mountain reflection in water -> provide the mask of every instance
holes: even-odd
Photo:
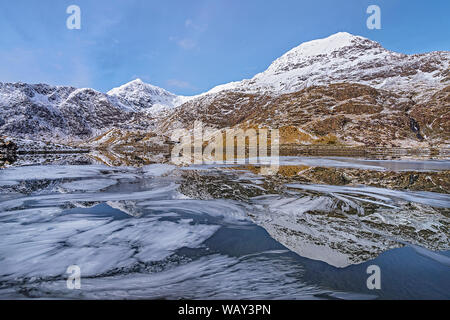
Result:
[[[156,155],[151,159],[142,160],[143,167],[132,167],[132,161],[119,167],[105,165],[123,164],[117,157],[94,154],[42,159],[33,161],[17,159],[16,165],[0,170],[0,298],[114,298],[295,299],[318,298],[358,299],[377,298],[428,298],[449,299],[450,277],[449,268],[450,160],[375,160],[329,157],[282,157],[278,175],[260,176],[258,167],[247,165],[210,165],[178,167],[169,164],[167,155]],[[382,290],[371,291],[366,288],[367,265],[379,265],[382,271]],[[68,290],[66,268],[71,265],[81,266],[82,290]]]

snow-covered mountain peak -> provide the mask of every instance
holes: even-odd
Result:
[[[134,95],[138,92],[144,92],[151,95],[158,96],[172,97],[176,97],[176,95],[171,93],[168,91],[159,87],[144,82],[138,78],[119,87],[111,90],[107,93],[109,95],[122,96],[130,95]]]
[[[144,82],[139,78],[111,90],[106,94],[116,97],[128,104],[136,110],[149,112],[151,114],[156,115],[162,111],[171,109],[183,103],[187,98],[182,96],[178,96],[164,89]]]
[[[381,45],[375,42],[360,36],[356,36],[346,32],[340,32],[325,38],[305,42],[292,49],[279,58],[274,61],[264,73],[276,73],[285,72],[299,67],[303,67],[305,62],[308,63],[313,63],[320,60],[342,58],[354,58],[359,56],[361,52],[368,53],[368,51],[375,50],[378,52],[387,51],[381,47]]]
[[[340,32],[330,36],[326,38],[309,41],[301,44],[288,52],[279,59],[292,55],[313,56],[319,55],[328,54],[340,49],[350,46],[354,44],[360,40],[369,40],[362,37],[356,36],[346,32]]]
[[[435,105],[440,106],[442,98],[431,97],[450,84],[450,51],[444,51],[410,55],[389,51],[376,42],[344,32],[339,32],[326,38],[302,43],[274,61],[267,70],[256,75],[251,79],[228,83],[214,88],[206,93],[190,97],[178,96],[166,90],[137,79],[111,90],[106,94],[93,89],[46,85],[46,84],[0,83],[0,134],[40,140],[43,136],[55,139],[83,139],[97,135],[113,128],[142,129],[154,128],[157,124],[170,121],[183,124],[203,116],[204,122],[219,123],[227,127],[230,122],[234,125],[255,110],[255,102],[259,96],[263,101],[317,86],[327,86],[334,84],[364,85],[398,94],[400,106],[414,98],[415,104],[436,100]],[[185,112],[187,115],[184,122],[177,122]],[[163,118],[170,115],[169,120],[165,122]],[[348,85],[345,90],[350,90]],[[282,118],[279,123],[284,123]]]
[[[435,52],[417,55],[408,55],[389,51],[376,42],[360,36],[356,36],[346,32],[339,32],[326,38],[305,42],[292,49],[279,58],[272,62],[268,69],[254,76],[253,78],[218,86],[209,91],[208,94],[214,94],[224,91],[236,90],[241,92],[266,93],[276,95],[298,91],[311,86],[343,82],[350,82],[363,84],[378,88],[400,91],[407,91],[412,90],[427,91],[445,86],[445,72],[449,64],[449,52]]]
[[[129,82],[129,84],[134,84],[132,83],[137,84],[145,84],[144,81],[143,82],[140,78],[136,78],[136,79]]]

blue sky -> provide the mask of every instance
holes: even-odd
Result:
[[[305,41],[324,37],[340,31],[345,31],[370,38],[379,42],[388,49],[405,53],[418,53],[437,50],[450,50],[450,0],[369,0],[198,0],[159,1],[145,0],[40,0],[16,0],[0,2],[0,82],[16,81],[92,87],[103,92],[137,78],[177,93],[189,95],[203,92],[219,84],[251,77],[267,68],[271,62],[287,51]],[[366,8],[374,3],[381,8],[382,30],[369,30],[366,26]],[[81,30],[70,30],[66,28],[66,8],[73,3],[81,8]]]

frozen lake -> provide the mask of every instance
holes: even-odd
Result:
[[[450,161],[442,160],[370,160],[332,157],[281,157],[279,174],[271,176],[260,175],[256,166],[242,165],[238,166],[202,165],[187,167],[177,167],[170,164],[153,164],[140,167],[112,167],[92,162],[84,164],[57,164],[14,166],[0,170],[0,298],[7,298],[218,299],[450,299],[450,253],[449,234],[450,212]],[[366,268],[376,264],[381,270],[381,290],[368,290]],[[79,266],[81,273],[81,290],[67,289],[67,268],[72,265]]]

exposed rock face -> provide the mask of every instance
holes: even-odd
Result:
[[[420,133],[425,140],[432,141],[434,140],[436,145],[443,144],[450,144],[450,86],[448,86],[443,89],[435,93],[428,101],[416,104],[412,107],[409,113],[420,126]]]
[[[212,95],[202,96],[192,100],[182,105],[172,114],[162,122],[161,130],[171,130],[178,127],[188,128],[193,126],[194,121],[199,120],[213,127],[220,128],[235,126],[241,123],[253,114],[258,112],[262,105],[271,104],[274,102],[274,97],[267,95],[262,95],[251,93],[246,93],[231,91],[225,91]]]
[[[17,144],[12,141],[6,137],[4,137],[0,136],[0,168],[4,167],[7,164],[13,163],[16,159],[17,157],[16,153],[18,148]]]
[[[170,140],[163,140],[154,133],[143,130],[111,129],[105,133],[87,141],[81,146],[92,147],[99,150],[114,150],[119,153],[129,153],[138,152],[142,153],[147,152],[151,149],[152,150],[168,151]]]
[[[281,128],[282,143],[309,144],[315,141],[320,141],[325,137],[336,136],[338,142],[346,145],[404,147],[429,147],[449,145],[450,107],[448,100],[448,87],[437,92],[429,99],[419,104],[399,94],[359,84],[347,83],[339,83],[325,86],[313,86],[297,92],[276,96],[262,95],[229,91],[216,94],[212,97],[204,97],[193,100],[182,105],[163,125],[164,131],[177,127],[190,127],[195,120],[200,120],[209,125],[218,128],[238,126],[243,127],[264,127]]]
[[[41,84],[33,85],[18,83],[11,84],[7,83],[0,83],[0,133],[18,138],[65,142],[81,141],[99,134],[112,127],[142,129],[148,129],[153,123],[152,118],[135,109],[131,106],[123,103],[113,96],[106,95],[91,89],[78,89],[70,87],[58,87]]]
[[[0,137],[0,152],[3,153],[12,153],[16,152],[18,148],[16,143],[7,139],[4,137]]]

